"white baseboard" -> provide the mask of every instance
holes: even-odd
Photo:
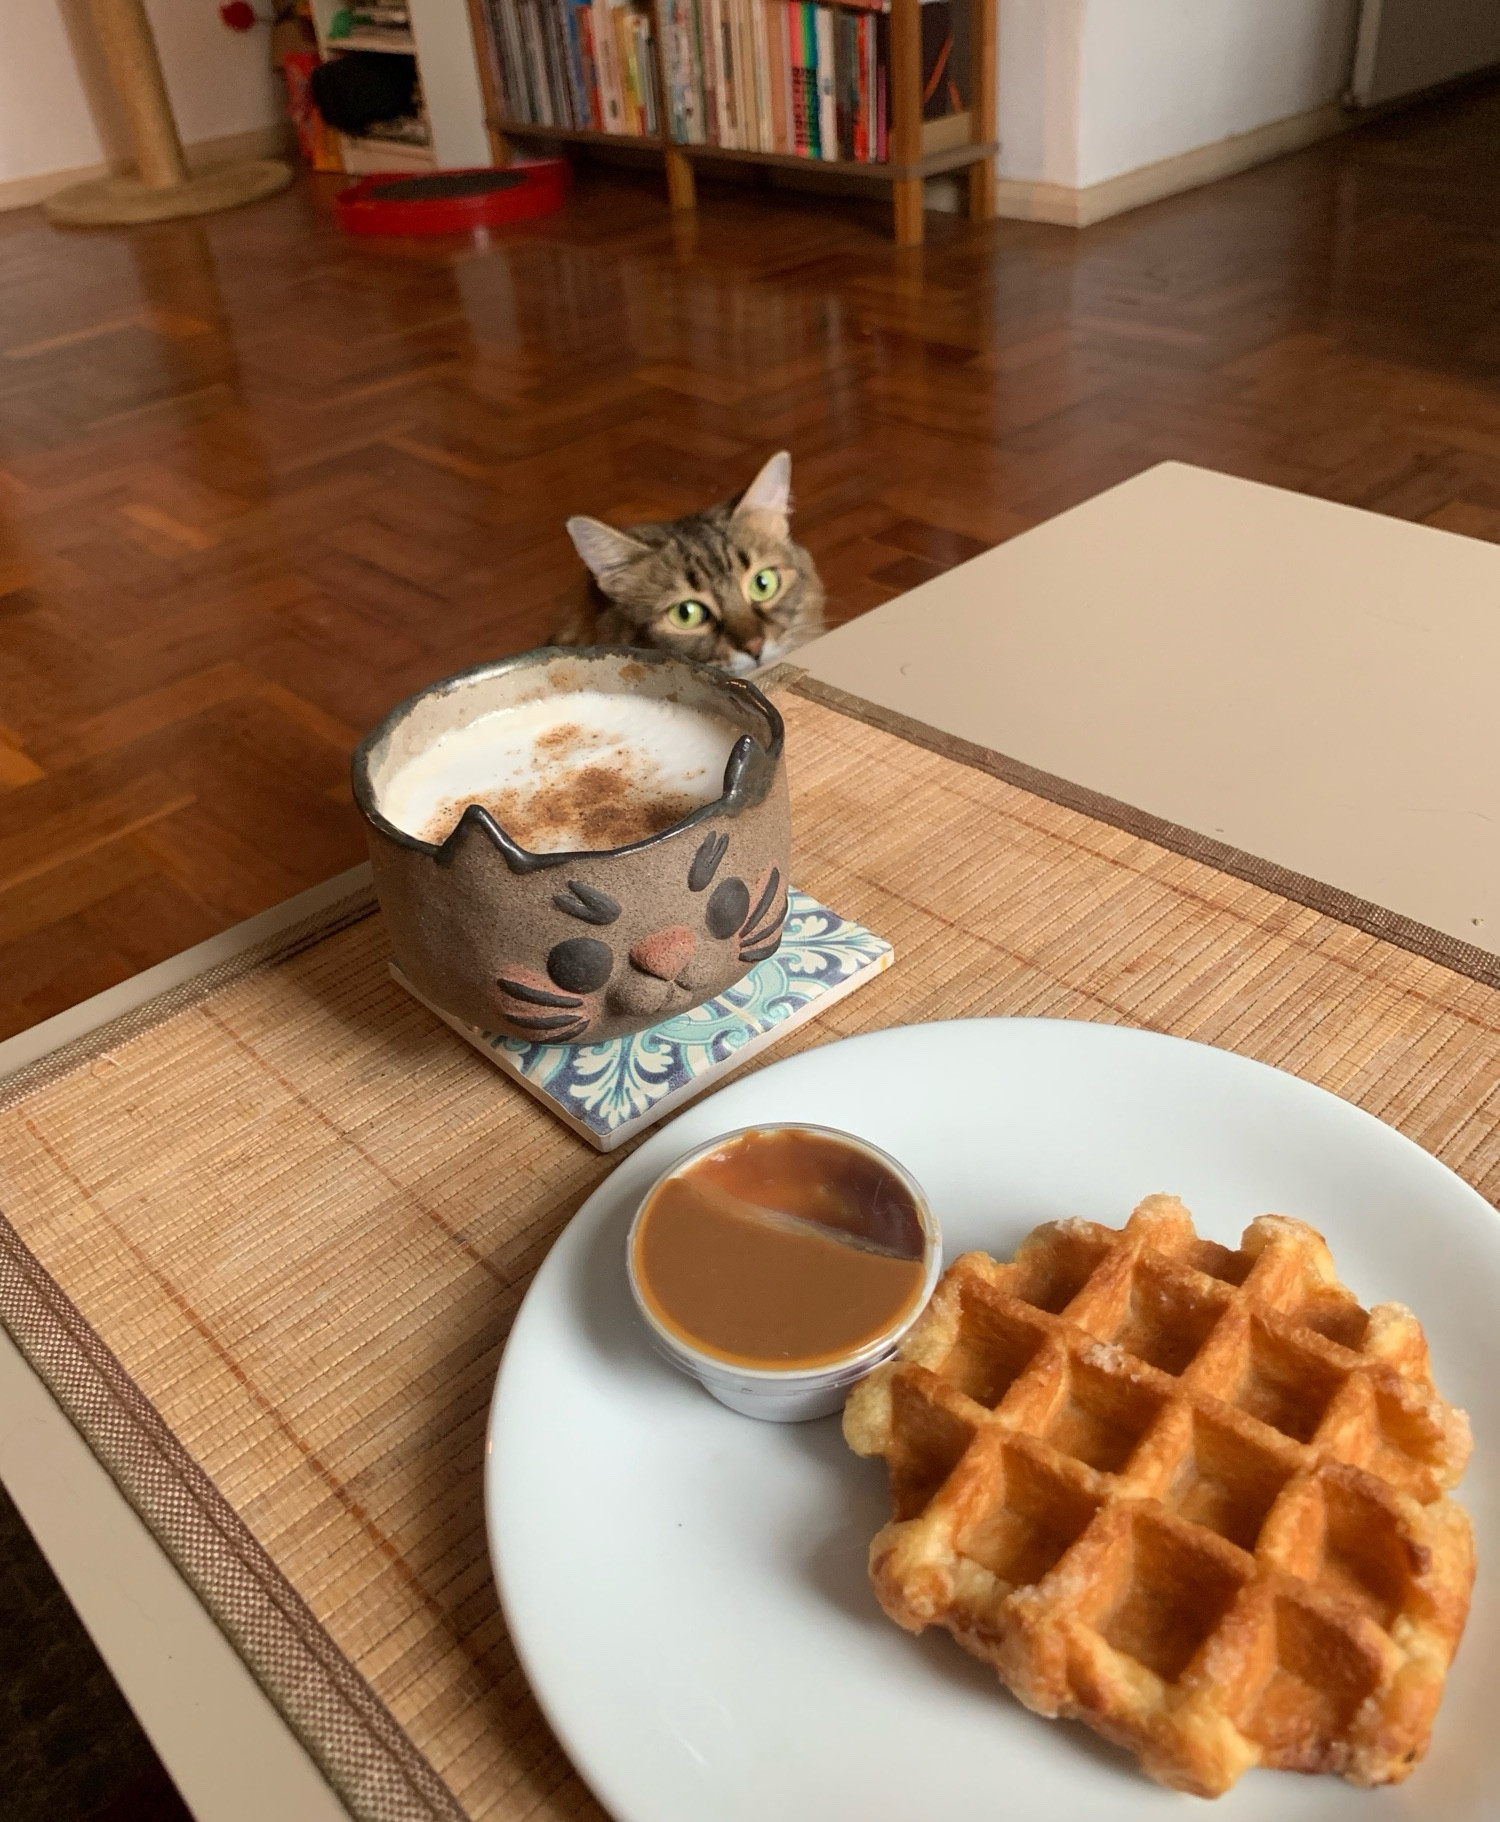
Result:
[[[1093,185],[1075,188],[1048,182],[1028,182],[1002,178],[997,181],[996,214],[1002,217],[1082,227],[1175,194],[1219,180],[1341,132],[1360,118],[1336,100],[1321,106],[1111,177]]]
[[[240,159],[280,156],[292,149],[293,138],[290,123],[281,120],[263,127],[195,142],[183,147],[188,162],[193,168]],[[0,212],[32,206],[66,188],[104,176],[120,166],[104,162],[69,169],[0,181]]]

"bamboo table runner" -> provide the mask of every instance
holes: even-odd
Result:
[[[561,1818],[601,1814],[544,1726],[506,1638],[487,1559],[480,1494],[485,1412],[501,1347],[526,1284],[562,1224],[611,1167],[391,984],[379,915],[361,898],[0,1084],[0,1317],[361,1820]],[[1491,958],[1236,856],[1111,805],[799,682],[784,683],[799,884],[895,943],[895,967],[771,1054],[901,1022],[1012,1014],[1127,1022],[1226,1047],[1298,1073],[1396,1125],[1493,1199],[1500,1186],[1500,968]]]

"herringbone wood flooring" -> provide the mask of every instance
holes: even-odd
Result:
[[[363,849],[344,780],[351,745],[390,704],[438,674],[539,640],[578,569],[561,524],[573,510],[623,518],[671,514],[730,491],[777,445],[794,450],[800,529],[824,571],[837,617],[853,615],[1164,457],[1181,458],[1484,537],[1500,538],[1500,220],[1494,174],[1500,90],[1492,87],[1395,117],[1285,161],[1085,231],[936,220],[926,251],[892,249],[879,211],[777,193],[711,192],[697,226],[670,220],[653,177],[589,170],[565,214],[472,244],[351,243],[331,226],[327,180],[220,219],[114,233],[59,233],[32,210],[0,218],[0,1034],[25,1026],[355,861]]]

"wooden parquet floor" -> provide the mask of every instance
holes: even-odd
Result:
[[[363,848],[345,785],[351,745],[388,706],[435,675],[539,641],[578,570],[561,523],[574,510],[624,518],[671,514],[728,492],[779,444],[794,450],[801,532],[823,569],[837,618],[856,614],[1164,457],[1178,458],[1500,540],[1500,87],[1397,115],[1285,161],[1084,231],[935,219],[927,249],[894,250],[881,211],[777,192],[710,191],[697,226],[670,219],[653,175],[586,170],[565,213],[477,244],[349,242],[331,224],[329,179],[221,218],[113,233],[61,233],[32,210],[0,217],[0,1035],[25,1026],[356,861]]]

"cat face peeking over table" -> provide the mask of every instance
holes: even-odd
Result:
[[[553,630],[553,642],[562,645],[626,645],[666,651],[742,675],[776,662],[823,630],[824,590],[811,557],[789,534],[791,458],[784,450],[770,459],[743,493],[704,511],[675,520],[618,530],[594,518],[574,516],[566,529],[595,582],[587,600],[573,604]]]
[[[582,878],[552,879],[547,907],[537,907],[536,942],[548,945],[542,965],[502,965],[496,984],[496,1003],[507,1034],[537,1042],[573,1044],[587,1039],[591,1030],[609,1016],[660,1020],[712,997],[778,948],[787,912],[786,886],[779,869],[771,865],[752,881],[734,872],[731,835],[710,831],[694,850],[682,848],[683,878],[656,893],[652,917],[644,921],[612,895]]]

